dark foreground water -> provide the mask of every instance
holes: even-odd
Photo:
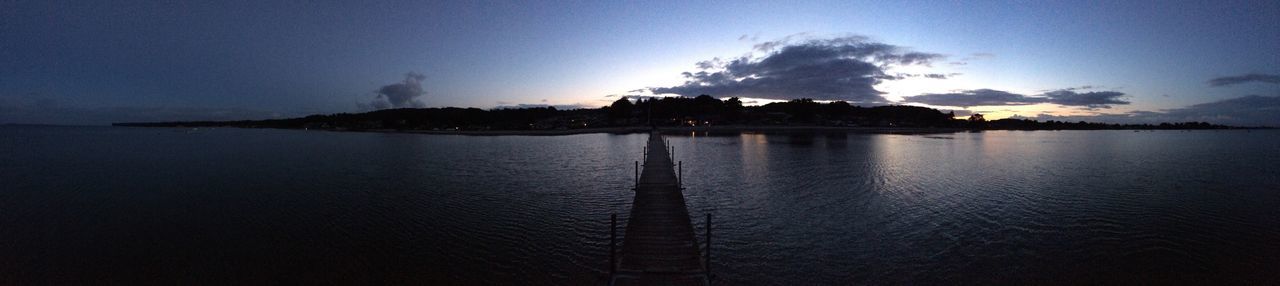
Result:
[[[647,135],[590,134],[548,137],[491,137],[225,129],[197,130],[87,127],[0,127],[0,281],[4,284],[589,284],[598,282],[607,267],[608,214],[618,212],[624,225],[631,198],[632,168]],[[714,213],[713,269],[719,284],[1069,284],[1145,282],[1220,284],[1280,284],[1280,131],[1060,131],[925,135],[813,134],[685,134],[669,137],[684,165],[690,214]]]

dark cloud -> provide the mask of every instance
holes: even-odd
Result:
[[[701,61],[694,65],[700,69],[712,69],[720,67],[724,65],[724,62],[718,57],[711,60]]]
[[[904,97],[903,102],[907,102],[920,103],[939,106],[956,106],[960,107],[987,106],[1026,105],[1048,102],[1046,98],[1034,97],[1004,91],[989,89],[979,89],[977,90],[968,90],[951,93],[931,94],[925,94],[914,96],[908,96]]]
[[[1280,84],[1280,75],[1251,73],[1245,75],[1221,77],[1215,78],[1208,81],[1209,85],[1217,87],[1254,82],[1276,84]]]
[[[647,99],[660,99],[666,97],[666,96],[645,95],[623,95],[624,98],[627,98],[632,100]]]
[[[1048,103],[1066,106],[1080,106],[1090,108],[1108,108],[1112,105],[1123,105],[1131,103],[1122,99],[1126,94],[1114,91],[1100,91],[1078,92],[1073,89],[1064,89],[1051,91],[1035,96],[1031,96],[990,89],[977,89],[950,93],[926,94],[904,97],[903,102],[921,103],[930,105],[967,107],[980,106],[997,106],[1028,105],[1044,103]]]
[[[613,98],[618,97],[631,99],[652,98],[661,98],[665,96],[646,95],[642,94],[611,94],[604,97],[607,98]],[[607,99],[604,101],[610,102],[614,102],[614,99]]]
[[[1087,121],[1121,123],[1138,123],[1187,122],[1191,121],[1238,126],[1267,126],[1276,127],[1280,126],[1280,96],[1267,96],[1251,95],[1242,97],[1223,100],[1193,105],[1187,107],[1157,111],[1139,111],[1117,114],[1105,114],[1089,116],[1058,116],[1042,114],[1035,118],[1042,120],[1079,121]]]
[[[778,47],[789,45],[792,41],[794,39],[808,36],[808,33],[799,33],[786,36],[781,39],[773,41],[768,41],[760,43],[753,45],[753,49],[757,51],[765,52],[769,52],[774,50]]]
[[[1102,91],[1080,92],[1064,89],[1045,93],[1041,96],[1048,98],[1048,102],[1060,105],[1069,106],[1082,106],[1090,108],[1110,108],[1111,105],[1126,105],[1131,103],[1122,99],[1125,94],[1120,92],[1112,91]]]
[[[688,81],[679,86],[650,88],[654,94],[676,94],[687,96],[709,94],[721,97],[731,96],[785,100],[801,98],[809,98],[823,100],[842,100],[854,103],[870,104],[887,102],[873,86],[884,80],[894,80],[898,77],[884,74],[887,67],[909,65],[929,65],[932,61],[942,58],[940,54],[912,52],[896,46],[868,41],[863,37],[849,37],[813,40],[792,44],[792,35],[781,40],[757,44],[755,49],[769,53],[761,59],[745,56],[729,60],[715,59],[696,64],[702,71],[682,73]]]
[[[879,76],[878,78],[886,80],[899,80],[909,78],[921,77],[935,79],[946,79],[950,77],[960,75],[960,73],[942,74],[935,73],[921,74],[901,73],[897,73],[894,75],[887,75]]]
[[[1085,85],[1077,87],[1070,87],[1057,89],[1043,90],[1040,92],[1049,92],[1063,90],[1067,91],[1086,90],[1090,89],[1103,88],[1103,86]]]
[[[383,86],[375,91],[376,96],[373,101],[366,103],[357,103],[358,107],[363,110],[376,110],[392,108],[420,108],[426,106],[416,98],[425,95],[425,91],[422,86],[422,82],[426,77],[420,73],[410,72],[405,75],[405,79],[401,82]]]

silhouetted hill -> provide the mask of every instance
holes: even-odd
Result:
[[[116,126],[173,127],[229,127],[352,130],[556,130],[611,127],[646,126],[695,126],[718,125],[778,126],[895,127],[1024,130],[1167,129],[1222,129],[1231,127],[1200,122],[1129,125],[1081,122],[1040,121],[1021,119],[984,120],[980,114],[964,119],[956,119],[954,113],[945,113],[931,108],[895,105],[868,107],[854,106],[842,101],[823,103],[802,99],[756,106],[744,106],[738,98],[723,100],[704,95],[696,97],[674,97],[639,99],[635,102],[622,98],[610,105],[594,109],[557,110],[553,107],[511,109],[445,108],[415,108],[391,109],[352,114],[313,115],[299,118],[259,120],[126,123],[113,123]]]

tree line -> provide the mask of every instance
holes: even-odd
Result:
[[[754,106],[745,105],[739,98],[718,99],[708,95],[694,97],[653,97],[632,99],[621,98],[602,108],[562,110],[551,107],[481,109],[477,108],[409,108],[380,110],[362,113],[345,113],[309,116],[289,119],[128,123],[113,123],[117,126],[186,127],[211,127],[215,126],[271,128],[355,130],[541,130],[647,126],[722,126],[727,125],[774,126],[898,127],[1029,130],[1110,129],[1217,129],[1230,127],[1201,122],[1165,123],[1157,125],[1143,124],[1115,124],[1080,122],[1040,121],[1025,119],[1005,119],[986,121],[980,113],[958,119],[955,113],[924,107],[900,105],[861,107],[842,101],[820,102],[810,99],[799,99]]]

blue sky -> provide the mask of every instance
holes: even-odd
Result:
[[[463,106],[487,108],[525,104],[600,106],[638,89],[682,86],[687,79],[680,73],[698,71],[697,63],[715,58],[762,61],[790,46],[863,35],[863,42],[891,45],[900,51],[938,54],[929,64],[885,66],[888,74],[946,74],[947,79],[910,78],[881,80],[872,86],[887,102],[983,112],[997,117],[1090,118],[1105,121],[1144,121],[1149,112],[1192,115],[1233,124],[1280,125],[1280,119],[1255,109],[1232,114],[1234,108],[1188,110],[1200,105],[1248,97],[1242,107],[1274,108],[1280,85],[1280,2],[1180,1],[1105,3],[1071,2],[791,2],[537,2],[533,3],[444,1],[287,3],[232,1],[155,3],[119,1],[7,1],[0,3],[0,123],[106,124],[113,121],[265,118],[359,111],[379,107],[379,91],[388,85],[407,84],[405,74],[418,73],[424,95],[412,97],[421,106]],[[994,106],[942,106],[904,100],[946,97],[964,102],[979,90],[995,90],[1025,98]],[[1044,100],[1049,92],[1069,89],[1082,94],[1120,93],[1116,99],[1127,103],[1102,106],[1060,105]],[[756,50],[755,45],[788,38],[792,40],[773,50]],[[1228,76],[1247,80],[1212,86],[1210,80]]]

